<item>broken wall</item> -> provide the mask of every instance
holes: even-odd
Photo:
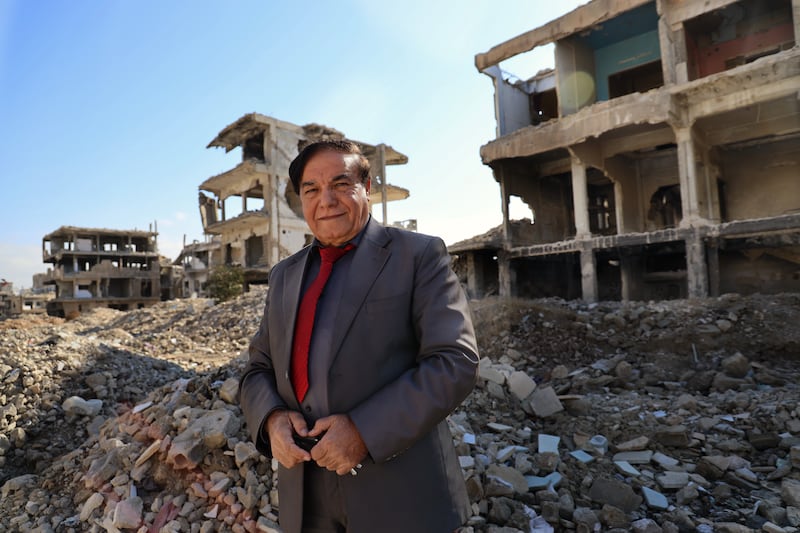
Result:
[[[721,161],[725,208],[728,220],[740,220],[796,213],[800,212],[800,154],[797,137],[781,141],[748,146],[737,149],[721,151]]]

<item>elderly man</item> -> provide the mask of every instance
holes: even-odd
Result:
[[[276,265],[270,274],[269,291],[261,324],[251,343],[249,362],[240,383],[240,402],[252,437],[260,451],[278,460],[279,523],[286,532],[413,533],[442,533],[455,531],[470,515],[464,480],[445,419],[471,391],[476,381],[478,354],[468,306],[441,239],[379,225],[369,213],[370,165],[354,142],[326,141],[308,145],[290,165],[290,178],[301,200],[304,217],[315,238],[313,244]]]

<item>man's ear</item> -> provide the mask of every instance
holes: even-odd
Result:
[[[369,196],[369,195],[371,187],[371,179],[369,176],[364,184],[364,185],[368,198]]]

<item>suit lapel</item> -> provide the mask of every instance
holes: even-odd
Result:
[[[307,267],[311,246],[307,246],[302,252],[294,257],[294,261],[286,267],[281,289],[281,293],[283,298],[280,307],[280,312],[283,319],[283,328],[279,331],[286,332],[281,337],[281,348],[278,354],[273,354],[273,363],[276,368],[276,376],[289,376],[293,337],[304,273]],[[290,388],[292,380],[288,380]]]
[[[336,317],[331,348],[332,357],[331,362],[336,357],[343,341],[357,314],[362,308],[365,300],[375,281],[387,262],[391,254],[387,247],[391,239],[383,226],[370,218],[365,232],[359,246],[355,250],[355,254],[345,283],[344,294]]]

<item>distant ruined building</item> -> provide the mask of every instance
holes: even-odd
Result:
[[[800,292],[800,46],[800,0],[724,0],[694,1],[594,0],[549,23],[500,44],[475,57],[475,66],[493,80],[497,136],[479,150],[500,186],[503,224],[493,232],[448,247],[472,297],[495,293],[506,296],[581,298],[586,301],[671,299],[713,296],[731,292],[748,293]],[[555,68],[521,80],[501,70],[500,63],[549,43],[554,45]],[[531,210],[531,219],[522,223],[509,220],[510,198],[519,197]]]
[[[160,301],[161,284],[160,273],[160,259],[157,248],[157,231],[121,230],[63,226],[42,238],[43,262],[53,264],[46,273],[34,275],[35,285],[43,288],[54,287],[54,295],[45,302],[48,315],[70,318],[97,307],[106,307],[126,311],[150,306]]]
[[[186,244],[175,263],[183,265],[184,284],[182,292],[187,296],[205,296],[209,273],[215,267],[222,265],[237,265],[243,267],[246,284],[266,284],[270,268],[312,241],[312,236],[303,218],[299,198],[289,180],[288,169],[291,162],[305,145],[318,140],[346,139],[340,131],[317,124],[299,126],[257,113],[249,113],[226,127],[209,143],[208,147],[222,147],[228,152],[241,147],[241,162],[231,170],[207,179],[199,185],[199,208],[206,240]],[[371,206],[381,205],[384,224],[387,218],[386,207],[387,202],[405,199],[410,195],[408,190],[388,184],[385,178],[387,166],[407,163],[407,157],[384,144],[372,145],[355,140],[370,161],[373,180],[371,192]]]

